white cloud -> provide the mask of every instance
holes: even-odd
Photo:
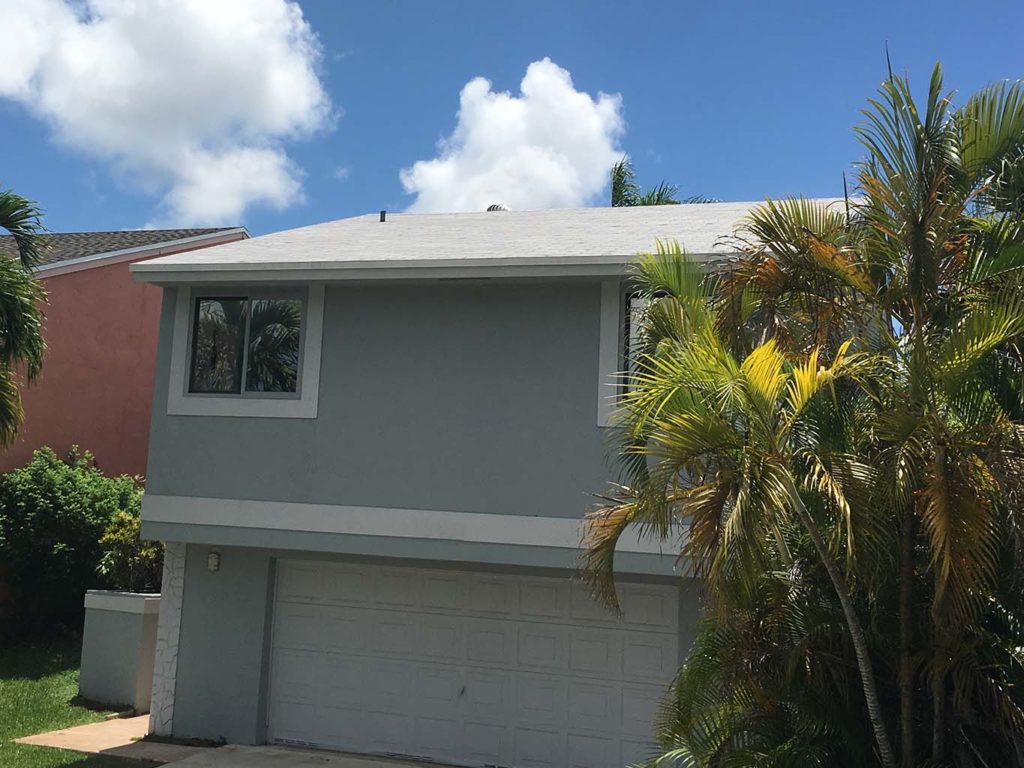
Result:
[[[521,83],[519,95],[492,92],[490,81],[478,76],[462,88],[456,127],[450,136],[440,142],[438,158],[418,162],[400,172],[405,191],[416,195],[410,211],[483,211],[490,203],[503,203],[515,210],[581,206],[593,201],[605,189],[611,167],[623,154],[617,143],[624,130],[621,96],[599,93],[596,98],[575,89],[570,74],[546,58],[530,64]]]
[[[180,224],[237,223],[249,205],[259,204],[281,209],[302,199],[301,172],[286,154],[284,141],[304,137],[331,124],[333,110],[316,71],[320,56],[319,43],[297,4],[284,0],[87,0],[71,3],[60,0],[0,0],[0,51],[4,52],[4,66],[0,68],[0,96],[19,102],[50,126],[56,139],[64,145],[112,163],[116,171],[161,198],[160,218]]]

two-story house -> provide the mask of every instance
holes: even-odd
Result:
[[[576,578],[581,517],[613,475],[605,439],[625,343],[627,262],[662,239],[678,239],[689,252],[709,257],[751,205],[710,204],[657,207],[427,215],[369,215],[292,230],[133,265],[135,278],[164,288],[143,533],[168,542],[151,721],[156,733],[254,743],[302,744],[354,752],[409,755],[468,766],[620,766],[647,754],[656,705],[688,650],[698,591],[675,571],[675,552],[638,536],[622,543],[616,561],[624,612],[614,615],[593,601]]]

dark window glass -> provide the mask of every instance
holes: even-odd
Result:
[[[298,391],[298,373],[302,311],[302,301],[298,299],[253,299],[251,303],[245,391],[250,392],[279,392],[294,393]]]
[[[240,393],[245,328],[246,298],[202,298],[197,300],[193,330],[189,391],[199,393]]]

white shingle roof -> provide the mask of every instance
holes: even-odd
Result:
[[[721,242],[756,203],[741,202],[626,208],[598,208],[439,214],[388,214],[384,223],[376,213],[279,232],[206,249],[146,261],[132,266],[139,279],[158,282],[191,278],[219,279],[218,273],[245,273],[254,279],[268,279],[298,272],[317,277],[375,277],[385,269],[395,276],[436,275],[448,271],[513,274],[515,270],[620,266],[639,253],[654,250],[655,240],[677,239],[688,252],[705,256],[726,252]]]

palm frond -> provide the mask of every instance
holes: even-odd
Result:
[[[0,190],[0,228],[7,230],[13,238],[20,256],[21,265],[28,270],[40,263],[44,244],[44,231],[42,223],[42,213],[35,203],[8,190]]]

